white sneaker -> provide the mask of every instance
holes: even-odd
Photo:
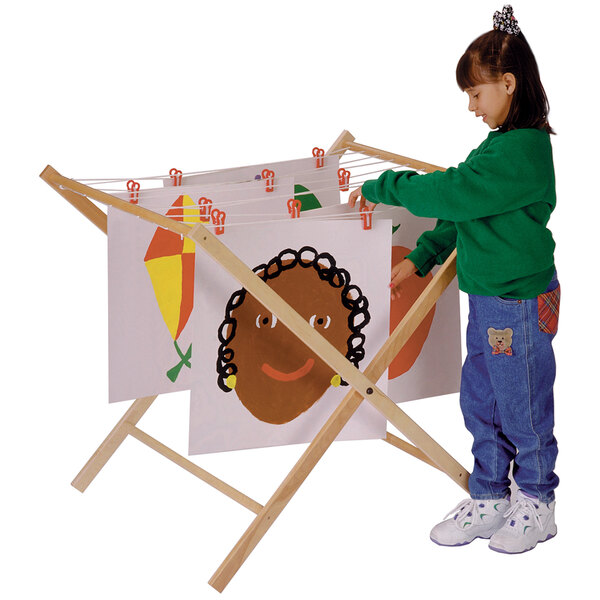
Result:
[[[516,501],[510,509],[505,513],[506,521],[503,527],[496,532],[492,537],[489,544],[490,549],[499,552],[513,554],[525,552],[534,548],[538,542],[543,542],[555,536],[557,532],[554,515],[555,501],[547,504],[525,495],[520,489],[517,493]]]
[[[502,499],[484,500],[468,499],[464,500],[445,516],[447,517],[454,513],[453,517],[443,521],[435,526],[430,533],[430,539],[439,545],[446,546],[460,546],[468,544],[477,538],[488,539],[499,529],[504,525],[505,521],[503,515],[510,507],[509,497]]]

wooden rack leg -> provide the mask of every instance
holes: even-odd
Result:
[[[136,425],[157,397],[156,395],[135,400],[127,411],[72,482],[73,487],[83,493],[99,472],[106,464],[119,447],[129,433],[129,427]]]
[[[363,399],[360,393],[353,390],[348,393],[267,503],[211,578],[208,583],[221,593],[265,534],[360,405]],[[417,300],[365,370],[364,375],[374,382],[378,380],[453,278],[455,273],[455,253],[447,261]],[[469,473],[399,408],[392,401],[393,407],[376,405],[400,431],[424,451],[427,456],[462,487],[467,490]]]
[[[209,581],[210,585],[221,593],[285,507],[358,408],[363,400],[358,392],[352,391],[343,400],[299,460],[262,510],[257,516]],[[396,407],[403,417],[411,423],[412,431],[429,440],[428,444],[429,454],[444,455],[452,462],[454,471],[457,475],[455,481],[468,492],[468,472],[462,467],[419,427],[406,416],[400,409]],[[434,463],[425,457],[425,461],[443,471]],[[368,369],[364,373],[375,379]]]
[[[209,581],[210,585],[221,593],[236,573],[305,480],[360,405],[363,399],[357,392],[352,391],[344,399],[331,416],[325,425],[313,440],[305,452],[267,503],[264,508],[257,516]]]

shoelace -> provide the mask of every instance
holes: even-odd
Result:
[[[515,521],[519,521],[521,523],[529,522],[532,517],[538,528],[542,531],[543,529],[543,525],[540,517],[537,512],[538,505],[533,499],[525,497],[521,497],[518,502],[517,502],[506,511],[503,516],[508,519],[511,519],[511,525],[514,526]]]
[[[445,515],[444,519],[454,514],[454,519],[458,527],[463,527],[467,519],[479,514],[478,504],[480,501],[468,498],[462,501],[454,508]]]

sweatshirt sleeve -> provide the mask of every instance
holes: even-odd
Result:
[[[417,275],[423,277],[437,264],[443,264],[456,246],[457,233],[456,228],[453,222],[449,221],[438,220],[434,229],[423,233],[419,238],[415,249],[406,256],[417,268]]]
[[[538,130],[517,130],[497,136],[481,153],[471,156],[457,167],[422,175],[412,171],[386,171],[378,179],[365,182],[362,189],[363,196],[371,202],[403,206],[417,216],[460,222],[506,213],[534,203],[547,196],[548,187],[554,184],[553,171],[547,167],[552,164],[550,146]],[[510,135],[519,131],[528,131],[534,134]]]

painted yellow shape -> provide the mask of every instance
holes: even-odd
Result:
[[[183,248],[182,252],[185,253],[195,253],[195,244],[190,238],[186,237],[184,239]]]
[[[197,206],[189,195],[184,195],[182,200],[183,208],[183,222],[193,224],[200,222],[198,204]],[[190,238],[184,237],[183,253],[195,253],[195,244]],[[190,207],[192,208],[185,208]]]
[[[183,275],[181,257],[179,254],[174,256],[166,256],[150,260],[145,263],[152,282],[158,305],[165,322],[173,339],[176,337],[179,323],[181,302],[182,298],[182,281]]]
[[[183,208],[183,221],[186,223],[199,223],[199,211],[198,207],[194,202],[190,196],[184,195],[182,200]],[[190,207],[192,208],[185,208]]]

